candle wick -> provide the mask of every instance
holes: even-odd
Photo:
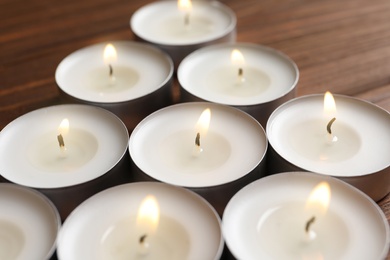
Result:
[[[245,82],[244,73],[243,68],[239,67],[241,68],[238,68],[238,84],[243,84],[241,83]]]
[[[109,68],[109,76],[112,77],[113,75],[113,68],[111,64],[108,64]]]
[[[238,75],[239,77],[243,77],[243,70],[244,69],[240,68],[238,70]]]
[[[59,134],[57,137],[57,138],[60,148],[64,148],[65,146],[64,142],[64,138],[63,138],[62,134]]]
[[[200,147],[200,133],[197,133],[195,140],[195,145],[199,147]]]
[[[147,234],[142,235],[139,239],[139,243],[141,244],[145,243],[146,237],[147,239]]]
[[[188,28],[189,24],[190,20],[189,22],[190,18],[190,14],[188,13],[186,13],[184,17],[184,25]]]
[[[200,133],[198,132],[195,139],[195,147],[194,147],[195,149],[193,151],[193,155],[194,157],[198,157],[203,150],[200,145]]]
[[[116,78],[115,77],[113,74],[113,66],[110,64],[108,64],[109,68],[109,77],[110,83],[108,84],[113,85],[115,85]]]
[[[306,233],[309,233],[311,225],[315,222],[316,219],[314,215],[313,217],[310,218],[306,223],[305,229]]]
[[[139,244],[138,253],[143,256],[148,254],[150,245],[149,244],[146,240],[147,236],[147,234],[142,235],[139,239]]]
[[[332,118],[327,125],[327,132],[330,134],[332,134],[332,130],[331,129],[332,125],[336,119],[337,118]]]

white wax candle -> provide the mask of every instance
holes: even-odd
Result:
[[[202,187],[213,186],[228,183],[238,179],[251,172],[262,160],[267,149],[267,142],[263,128],[251,117],[242,111],[229,107],[211,103],[183,103],[162,109],[145,118],[133,131],[129,141],[129,148],[130,156],[138,167],[145,173],[158,180],[177,185],[189,187]],[[200,134],[201,152],[194,156],[195,142],[197,133],[196,126],[199,117],[206,108],[210,108],[211,114],[210,124],[206,136]]]
[[[202,48],[192,53],[183,60],[178,69],[178,79],[181,86],[189,93],[201,99],[217,103],[238,106],[246,106],[263,104],[281,98],[294,89],[298,81],[299,75],[298,68],[292,60],[282,53],[270,48],[264,46],[246,43],[234,43],[230,44],[219,44]],[[233,50],[238,50],[242,55],[244,59],[239,67],[231,57]],[[243,81],[239,79],[238,71],[241,66],[243,73]]]
[[[231,200],[225,210],[223,217],[223,229],[225,240],[231,252],[239,259],[381,259],[385,258],[389,249],[390,235],[388,223],[382,211],[369,197],[355,188],[337,179],[309,173],[298,172],[276,174],[266,177],[252,183],[240,190]],[[309,228],[316,235],[310,237],[306,231],[306,224],[313,214],[305,206],[310,193],[315,186],[322,181],[326,181],[330,185],[331,195],[328,211],[321,215],[313,215],[317,217]]]
[[[112,43],[116,51],[116,59],[103,56],[107,43],[100,43],[86,47],[74,52],[66,57],[57,67],[55,76],[57,84],[63,91],[71,96],[84,101],[103,103],[112,103],[130,101],[147,95],[161,88],[167,84],[171,78],[173,73],[173,69],[172,60],[162,51],[149,45],[125,41],[116,41]],[[110,69],[109,64],[112,68],[112,76],[110,76]]]
[[[198,44],[215,40],[225,36],[235,30],[236,20],[234,13],[226,6],[216,1],[206,2],[208,1],[192,1],[192,7],[186,11],[180,11],[177,1],[158,1],[146,5],[135,12],[132,17],[130,22],[131,28],[135,34],[146,41],[158,44],[177,46],[190,45]],[[184,20],[188,12],[188,25]]]
[[[0,163],[2,167],[2,176],[11,181],[26,186],[42,188],[53,188],[69,186],[89,181],[104,174],[117,164],[124,154],[127,148],[128,132],[122,121],[112,113],[100,108],[83,105],[59,105],[35,110],[16,119],[4,128],[0,134]],[[63,135],[63,140],[65,144],[65,151],[59,144],[57,137],[59,124],[64,118],[68,118],[70,123],[69,132]]]
[[[337,142],[329,142],[329,134],[326,129],[331,118],[323,116],[324,106],[323,95],[310,95],[291,100],[278,108],[271,116],[267,124],[267,133],[270,144],[280,156],[292,164],[302,169],[323,174],[339,177],[368,177],[389,167],[390,163],[390,115],[387,111],[367,102],[346,96],[334,95],[337,109],[336,119],[332,125],[332,134],[337,137]],[[366,184],[362,183],[363,186],[373,186],[367,190],[380,189],[379,195],[375,195],[375,201],[387,194],[390,190],[388,183],[390,176],[385,174],[383,178],[371,183],[366,180]]]
[[[52,255],[55,249],[55,243],[61,222],[58,212],[54,205],[44,196],[39,192],[12,184],[0,183],[0,190],[0,259],[5,259],[9,260],[18,259],[49,259]],[[39,234],[39,239],[36,238]]]
[[[117,186],[99,193],[90,198],[77,207],[73,213],[67,218],[59,234],[57,254],[60,259],[153,259],[219,259],[222,253],[223,245],[222,233],[220,227],[220,220],[216,212],[205,200],[191,191],[161,183],[145,183],[141,182]],[[149,241],[149,247],[140,250],[140,239],[137,224],[137,213],[142,200],[149,195],[153,195],[159,204],[160,219],[154,233],[146,237],[144,241]],[[109,210],[110,214],[106,214]]]

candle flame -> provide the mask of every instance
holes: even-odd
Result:
[[[64,118],[61,122],[58,128],[58,134],[61,135],[66,135],[69,131],[69,120],[66,118]]]
[[[191,0],[178,0],[178,6],[179,10],[187,12],[191,11],[192,7],[192,3]]]
[[[138,210],[137,219],[137,226],[142,230],[141,233],[145,233],[149,235],[155,231],[158,225],[160,216],[159,207],[158,203],[155,197],[151,195],[147,195],[142,201]]]
[[[231,61],[233,65],[242,66],[245,64],[245,60],[244,57],[240,51],[236,49],[234,49],[231,53]]]
[[[326,182],[322,182],[315,186],[315,187],[310,194],[308,199],[306,203],[306,209],[310,209],[312,210],[314,209],[319,211],[320,213],[325,214],[329,206],[331,196],[331,192],[329,184]]]
[[[117,59],[117,52],[114,46],[110,43],[106,45],[104,49],[103,56],[104,61],[106,64],[110,64],[116,61]]]
[[[332,94],[328,91],[327,91],[324,96],[324,112],[325,116],[330,117],[330,118],[335,117],[336,111],[336,106],[334,98]]]
[[[198,133],[203,137],[205,136],[208,130],[210,122],[211,116],[211,110],[208,108],[204,110],[200,116],[196,124],[196,128],[197,132]]]

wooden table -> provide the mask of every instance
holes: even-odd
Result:
[[[369,100],[390,112],[390,1],[386,0],[279,0],[224,0],[223,2],[234,10],[237,16],[237,41],[263,44],[280,50],[290,56],[297,64],[300,70],[300,78],[297,89],[297,96],[314,93],[322,93],[328,90],[334,93],[349,95]],[[66,1],[44,0],[0,0],[0,16],[3,20],[0,24],[0,130],[16,118],[34,109],[61,103],[54,77],[56,66],[65,56],[82,47],[103,41],[122,40],[134,40],[134,36],[129,26],[129,20],[134,11],[151,1],[131,0],[70,0]],[[378,203],[390,221],[390,194]],[[179,100],[179,89],[175,81],[174,100]],[[62,211],[63,220],[73,208]],[[132,181],[124,178],[121,182]]]

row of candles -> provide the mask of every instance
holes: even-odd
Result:
[[[382,259],[389,251],[390,233],[386,218],[375,202],[389,193],[390,116],[388,112],[366,101],[340,95],[311,95],[292,99],[299,76],[298,68],[292,60],[282,53],[264,46],[246,43],[234,43],[236,18],[231,10],[220,3],[179,1],[180,13],[175,2],[161,1],[144,6],[131,18],[131,28],[138,37],[154,45],[124,41],[98,44],[81,49],[69,55],[58,66],[55,77],[63,97],[82,104],[52,106],[33,111],[16,119],[0,132],[0,155],[1,175],[15,184],[36,188],[62,188],[89,182],[105,174],[119,162],[128,149],[131,159],[141,172],[163,183],[143,182],[120,185],[98,193],[78,206],[61,227],[58,213],[54,205],[38,192],[12,184],[1,184],[0,205],[7,210],[0,215],[0,238],[5,241],[0,247],[0,256],[9,259],[37,254],[41,258],[52,255],[57,240],[57,255],[61,259],[218,259],[222,253],[224,240],[234,256],[240,259],[336,259]],[[225,205],[222,221],[212,204],[190,190],[212,192],[226,194],[225,198],[216,203]],[[171,106],[171,82],[176,68],[183,101],[194,101]],[[38,224],[26,228],[26,218]],[[38,241],[30,236],[38,233],[44,237]],[[125,125],[120,118],[130,118]],[[127,129],[133,130],[130,137]]]

